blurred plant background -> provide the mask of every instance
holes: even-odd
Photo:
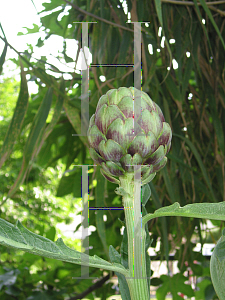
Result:
[[[110,89],[133,86],[133,66],[116,67],[115,64],[133,64],[134,38],[132,21],[142,22],[142,87],[161,108],[173,132],[172,146],[168,156],[168,163],[150,184],[152,195],[146,206],[148,212],[178,202],[182,206],[192,203],[225,201],[224,146],[225,110],[225,1],[190,1],[164,0],[160,1],[112,0],[52,0],[42,3],[43,9],[39,14],[41,23],[18,33],[20,37],[27,35],[27,49],[21,52],[14,48],[17,58],[10,59],[20,71],[21,81],[6,76],[7,70],[5,58],[8,50],[14,46],[4,33],[2,26],[0,32],[0,83],[0,217],[14,224],[18,218],[29,230],[53,240],[61,236],[68,246],[81,251],[80,229],[82,204],[81,197],[81,168],[73,165],[92,165],[86,136],[72,136],[80,133],[81,115],[81,73],[79,63],[81,44],[81,22],[97,22],[89,24],[89,49],[92,59],[89,76],[90,116],[94,113],[99,97]],[[158,278],[157,271],[152,272],[152,284],[156,290],[157,299],[165,299],[166,295],[172,295],[172,299],[217,299],[210,279],[209,258],[204,255],[203,249],[209,243],[215,244],[221,235],[224,223],[220,221],[209,221],[190,218],[169,217],[154,220],[148,224],[152,239],[151,250],[156,254],[150,258],[154,261],[164,261],[172,257],[177,263],[177,273],[171,268]],[[40,299],[106,299],[113,295],[119,294],[118,287],[112,280],[114,274],[90,267],[90,276],[101,280],[71,278],[80,276],[80,266],[65,263],[6,248],[0,246],[0,291],[1,299],[35,300]],[[122,210],[89,210],[90,237],[90,255],[97,255],[108,260],[108,245],[113,245],[119,252],[122,239],[121,228],[124,215]],[[122,207],[121,198],[113,192],[117,185],[107,182],[101,175],[99,169],[89,166],[90,207]],[[37,59],[34,54],[34,46],[40,49],[56,37],[61,37],[60,51],[55,56],[57,67],[49,62],[49,52]],[[71,41],[77,41],[76,48],[76,57],[69,57],[69,46]],[[29,36],[35,33],[41,33],[35,45],[29,43]],[[65,224],[72,228],[72,234],[67,236],[63,230]],[[33,94],[28,87],[31,82],[37,87]],[[94,64],[107,64],[108,66],[93,67]]]

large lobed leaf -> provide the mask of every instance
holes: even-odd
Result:
[[[176,274],[172,277],[166,275],[162,275],[160,278],[163,282],[164,284],[158,288],[156,292],[157,298],[159,300],[164,300],[169,291],[172,295],[174,300],[184,299],[182,297],[178,295],[178,291],[190,297],[194,296],[193,290],[192,289],[190,285],[185,284],[185,282],[187,279],[186,277],[179,273],[177,274]]]
[[[186,217],[203,218],[208,219],[225,221],[225,202],[215,203],[199,203],[189,204],[183,207],[180,207],[180,203],[176,202],[175,203],[169,206],[160,208],[161,209],[156,210],[153,214],[149,214],[144,217],[143,216],[142,222],[143,226],[150,220],[154,218],[168,216],[181,216]]]
[[[9,247],[14,248],[37,255],[43,256],[59,260],[76,264],[109,270],[115,271],[120,273],[126,275],[127,271],[121,264],[115,263],[110,263],[102,259],[96,255],[92,256],[88,256],[87,254],[81,253],[66,246],[61,238],[54,242],[46,238],[31,232],[27,229],[18,221],[15,226],[12,224],[0,218],[0,244]]]

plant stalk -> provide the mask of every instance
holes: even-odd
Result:
[[[145,248],[146,234],[145,229],[142,225],[141,204],[140,194],[141,190],[141,186],[140,175],[139,177],[139,181],[135,174],[130,174],[130,173],[120,178],[120,186],[126,192],[123,196],[123,203],[125,215],[126,226],[128,238],[128,257],[129,273],[129,277],[126,277],[130,293],[131,300],[140,300],[138,299],[149,300],[150,298],[150,294],[147,281],[146,269]]]

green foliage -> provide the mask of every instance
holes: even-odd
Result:
[[[56,241],[55,243],[47,238],[41,236],[31,232],[27,229],[18,221],[16,225],[14,226],[10,223],[4,220],[0,219],[0,226],[1,230],[0,239],[0,244],[25,251],[31,253],[47,257],[82,265],[113,270],[121,273],[126,274],[125,270],[122,266],[115,264],[113,265],[94,255],[93,258],[85,254],[81,254],[81,253],[66,246],[61,238]]]
[[[180,207],[179,203],[175,202],[173,205],[169,206],[163,207],[155,211],[154,214],[149,214],[143,217],[142,221],[144,226],[151,219],[163,216],[175,216],[190,217],[198,218],[213,219],[225,221],[225,204],[224,202],[213,204],[215,203],[201,203],[189,204],[183,207]]]
[[[225,293],[224,288],[222,283],[224,282],[225,278],[224,279],[225,259],[225,230],[223,230],[223,234],[221,238],[219,240],[215,248],[211,257],[210,264],[210,270],[213,284],[216,292],[220,299],[222,299],[225,297]]]
[[[168,158],[168,164],[150,184],[152,196],[147,190],[143,191],[143,217],[157,210],[178,202],[182,208],[176,207],[178,211],[186,206],[213,202],[215,206],[225,200],[224,189],[225,176],[224,167],[225,90],[224,81],[225,55],[224,48],[225,32],[223,28],[223,4],[209,7],[204,0],[189,6],[157,1],[130,1],[126,4],[133,20],[148,22],[148,27],[142,23],[142,87],[160,107],[173,132],[172,146]],[[86,136],[72,136],[80,133],[81,115],[81,76],[72,69],[66,74],[48,62],[47,54],[40,60],[33,59],[33,45],[18,56],[18,59],[12,59],[21,71],[21,83],[1,76],[0,97],[0,114],[4,119],[0,121],[0,158],[1,162],[0,179],[0,217],[14,224],[17,218],[33,232],[54,241],[60,233],[56,225],[64,221],[69,224],[72,220],[68,213],[81,211],[80,202],[80,168],[72,165],[93,164],[89,154]],[[40,15],[45,37],[37,39],[37,46],[42,47],[53,34],[63,37],[62,51],[57,59],[65,64],[71,62],[65,42],[69,39],[77,39],[79,52],[81,46],[81,24],[76,22],[98,22],[89,25],[89,47],[94,64],[133,64],[133,23],[126,23],[127,17],[120,2],[116,1],[79,1],[69,4],[62,0],[43,3],[45,16]],[[84,292],[93,284],[91,279],[71,279],[80,276],[80,269],[70,264],[43,258],[27,253],[18,255],[1,246],[0,271],[2,277],[0,294],[3,299],[65,299]],[[209,299],[207,295],[214,298],[209,274],[199,281],[204,274],[205,257],[196,254],[193,249],[197,243],[205,244],[209,236],[215,244],[222,232],[223,222],[212,221],[217,231],[210,230],[207,236],[202,229],[202,224],[206,225],[205,221],[193,218],[163,217],[152,220],[146,224],[146,228],[151,234],[152,243],[150,247],[155,247],[157,238],[161,241],[157,259],[168,258],[169,253],[175,251],[179,269],[181,274],[170,277],[166,276],[161,279],[160,294],[171,291],[171,283],[175,286],[174,297],[178,297],[178,287],[173,282],[177,279],[186,290],[183,274],[187,271],[185,259],[199,282],[195,285],[201,290],[195,291],[196,299]],[[98,211],[90,210],[88,223],[96,228],[89,237],[90,254],[109,260],[107,245],[112,245],[122,258],[123,264],[126,264],[126,243],[120,232],[121,223],[118,219],[125,218],[122,210],[110,210]],[[94,113],[98,99],[111,88],[128,87],[133,85],[133,66],[119,67],[113,66],[89,67],[90,110],[90,116]],[[89,202],[91,207],[122,207],[121,197],[114,194],[116,185],[101,180],[99,170],[95,171],[90,167],[89,181],[90,197]],[[27,74],[39,88],[38,94],[26,98]],[[1,38],[6,42],[0,52],[0,73],[6,69],[4,64],[8,45],[1,26]],[[105,283],[102,292],[96,292],[101,299],[111,296],[114,292],[111,288],[111,283]],[[80,240],[64,239],[66,244],[80,251]],[[34,23],[32,28],[26,28],[26,35],[39,31],[39,26]],[[93,269],[90,276],[103,277],[103,271]],[[178,68],[173,68],[172,59],[177,60]],[[162,36],[165,36],[165,47],[161,46]],[[94,291],[85,297],[94,299]],[[151,55],[148,50],[150,43],[154,51]],[[101,74],[107,78],[105,82],[100,81]],[[161,37],[157,34],[163,26]],[[195,258],[199,263],[193,264]],[[148,274],[152,271],[147,267]],[[132,6],[136,3],[136,9]],[[203,216],[209,218],[209,214]]]
[[[33,23],[33,28],[29,29],[31,28],[24,27],[22,27],[27,29],[27,33],[25,33],[26,34],[36,33],[39,32],[40,29],[38,25],[34,24]],[[23,35],[24,35],[24,33],[21,33],[23,32],[18,32],[17,36],[18,34],[18,36]]]
[[[129,300],[131,300],[129,289],[124,275],[117,272],[114,273],[117,275],[120,289],[120,292],[122,299]],[[121,262],[121,258],[120,255],[113,246],[110,246],[109,249],[109,253],[110,259],[112,263],[119,263]]]
[[[0,75],[2,72],[3,68],[2,67],[5,61],[5,59],[7,51],[7,45],[5,44],[4,48],[0,57]]]
[[[180,274],[175,274],[175,275],[171,277],[166,275],[161,275],[160,278],[163,281],[162,286],[157,289],[156,294],[158,300],[164,300],[169,291],[170,292],[171,292],[173,299],[177,300],[182,299],[184,299],[182,297],[178,295],[178,292],[183,294],[189,297],[193,297],[194,295],[194,293],[190,285],[185,284],[185,282],[187,279],[186,277]]]
[[[15,78],[4,78],[4,83],[5,84],[1,83],[0,88],[0,103],[1,111],[0,109],[1,115],[1,127],[0,136],[1,148],[9,126],[9,123],[13,115],[13,114],[16,104],[18,96],[19,86],[19,82],[16,81]]]

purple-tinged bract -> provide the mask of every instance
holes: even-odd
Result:
[[[121,88],[109,90],[106,94],[101,97],[98,102],[95,114],[91,117],[88,132],[88,139],[90,146],[90,154],[95,163],[102,166],[102,173],[109,181],[116,183],[120,183],[116,177],[124,176],[127,172],[132,174],[135,165],[141,165],[141,172],[142,186],[153,179],[156,173],[164,167],[167,161],[166,155],[170,149],[172,136],[172,132],[168,123],[166,123],[164,117],[160,108],[145,92],[141,92],[133,87],[128,88],[122,87]],[[135,122],[133,117],[135,113],[133,110],[135,99],[141,107],[141,113],[135,115]]]

